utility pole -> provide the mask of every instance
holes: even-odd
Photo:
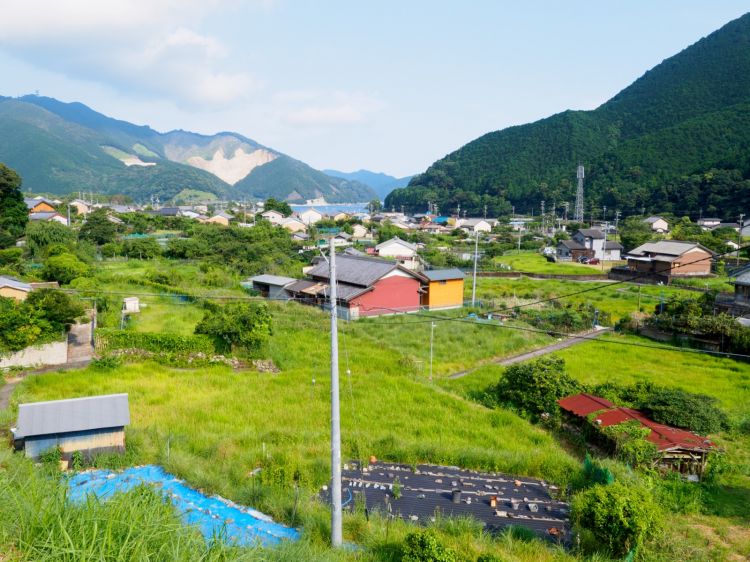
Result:
[[[478,250],[478,241],[479,233],[478,230],[475,234],[475,248],[473,270],[472,297],[472,307],[476,306],[475,305],[476,293],[476,278],[477,272]]]
[[[743,221],[745,214],[742,212],[739,216],[739,223],[738,244],[738,248],[736,254],[736,265],[739,266],[740,252],[740,248],[742,245],[742,239]]]
[[[616,210],[615,217],[615,231],[619,241],[620,236],[619,238],[618,222],[619,224],[620,211],[618,210]]]
[[[335,258],[335,248],[333,238],[329,240],[330,292],[331,324],[331,489],[331,543],[334,548],[341,547],[343,542],[342,521],[341,472],[341,445],[340,422],[338,349],[337,312],[337,284]]]
[[[435,321],[431,323],[430,346],[430,365],[429,380],[431,384],[433,381],[433,352],[434,332],[436,325]]]

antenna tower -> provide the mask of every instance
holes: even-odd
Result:
[[[574,219],[577,222],[583,222],[584,218],[584,190],[583,186],[584,174],[584,166],[580,163],[577,168],[577,187],[575,204]]]

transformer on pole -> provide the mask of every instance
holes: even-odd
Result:
[[[575,204],[574,219],[577,222],[583,222],[584,218],[584,190],[583,186],[584,174],[584,166],[580,163],[577,168],[577,187]]]

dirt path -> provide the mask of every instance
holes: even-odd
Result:
[[[611,331],[611,328],[602,327],[570,337],[569,338],[544,347],[510,357],[499,358],[470,369],[452,374],[447,377],[449,379],[457,379],[467,375],[481,367],[488,364],[494,364],[506,366],[532,359],[561,350],[597,337],[603,333]]]

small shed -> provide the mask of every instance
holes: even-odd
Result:
[[[422,296],[422,305],[427,307],[431,310],[439,309],[458,308],[463,306],[464,292],[464,274],[461,270],[455,269],[444,269],[440,270],[428,270],[421,273],[427,280],[427,286],[425,291]]]
[[[264,274],[253,277],[248,280],[251,284],[251,288],[261,293],[261,295],[271,300],[287,300],[292,297],[284,288],[298,280],[297,279],[281,276]]]
[[[48,450],[56,448],[61,449],[63,460],[69,460],[73,452],[81,452],[90,458],[95,454],[109,452],[123,452],[125,448],[125,440],[124,427],[130,423],[128,398],[128,394],[114,394],[62,400],[20,404],[18,408],[18,420],[17,427],[11,429],[15,449],[19,451],[23,450],[26,456],[35,459]]]
[[[122,310],[124,314],[140,313],[139,297],[125,297],[123,300],[123,305]]]

